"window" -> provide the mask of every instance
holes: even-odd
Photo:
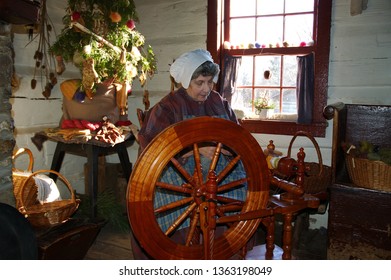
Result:
[[[251,117],[250,112],[255,113],[254,102],[261,97],[267,97],[270,103],[274,104],[274,119],[262,120],[254,118],[242,118],[242,125],[254,133],[263,133],[292,135],[298,130],[306,130],[318,137],[324,137],[326,125],[322,112],[327,100],[327,89],[331,12],[331,1],[323,0],[233,0],[208,0],[208,39],[207,46],[213,57],[221,66],[224,73],[224,56],[241,57],[241,65],[236,81],[236,91],[230,99],[232,107],[246,112]],[[314,69],[312,121],[310,124],[297,124],[296,84],[298,70],[297,63],[297,56],[304,56],[310,54],[314,55]]]

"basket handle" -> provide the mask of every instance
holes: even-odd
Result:
[[[305,136],[310,139],[314,146],[316,150],[318,158],[319,166],[319,177],[323,172],[323,165],[322,156],[320,150],[320,148],[316,140],[309,132],[303,131],[297,131],[294,135],[289,144],[287,156],[290,157],[291,157],[291,151],[293,143],[297,137],[298,136]]]
[[[32,172],[33,168],[34,160],[32,152],[27,148],[19,148],[17,151],[16,150],[12,156],[13,165],[15,164],[14,162],[17,157],[22,154],[27,153],[29,157],[29,163],[27,171],[30,172]],[[13,171],[18,171],[18,169],[14,168],[13,167]]]
[[[71,199],[74,203],[76,200],[75,194],[68,180],[62,175],[58,172],[53,170],[39,170],[37,171],[32,173],[25,181],[22,187],[21,192],[21,202],[20,200],[21,205],[20,209],[26,209],[25,207],[24,194],[27,185],[30,180],[33,179],[34,176],[40,173],[53,173],[55,174],[64,182],[71,194]]]

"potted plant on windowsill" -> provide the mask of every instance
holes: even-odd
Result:
[[[272,114],[275,107],[275,104],[271,102],[269,97],[267,93],[266,92],[263,96],[254,100],[253,105],[255,110],[255,114],[261,119],[265,119],[267,118]]]
[[[156,70],[155,56],[151,46],[145,46],[145,37],[135,28],[135,23],[139,21],[133,0],[119,0],[115,1],[95,0],[68,0],[68,5],[66,9],[66,15],[62,18],[65,26],[50,49],[57,61],[56,72],[60,75],[65,69],[65,62],[71,62],[81,70],[81,79],[71,81],[61,88],[65,97],[82,103],[86,100],[92,100],[101,86],[115,87],[116,102],[121,115],[125,115],[127,107],[127,98],[131,91],[133,81],[138,79],[143,88],[148,78],[151,78]]]

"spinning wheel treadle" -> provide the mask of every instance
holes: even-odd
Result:
[[[270,174],[261,148],[258,143],[248,131],[233,122],[218,118],[208,117],[198,117],[172,125],[158,135],[146,148],[140,156],[134,167],[128,186],[127,200],[129,220],[134,234],[146,252],[156,259],[228,259],[241,250],[256,230],[263,216],[271,215],[266,208],[269,196]],[[162,189],[180,195],[174,201],[158,207],[153,206],[156,195]],[[158,215],[182,208],[182,211],[178,218],[174,218],[167,229],[162,229],[157,220]],[[202,165],[199,150],[202,146],[214,144],[215,149],[210,165],[206,166]],[[162,175],[169,166],[183,178],[183,183],[179,185],[163,182]],[[226,198],[226,191],[232,191],[245,183],[247,187],[244,199]],[[223,180],[239,165],[243,166],[245,176],[229,183]],[[194,169],[186,170],[179,155],[190,152],[194,154]],[[178,241],[173,236],[183,231],[180,227],[184,222],[188,222],[184,241]],[[228,164],[220,170],[216,169],[220,157],[227,158],[225,151],[230,151]],[[199,175],[206,171],[207,176]]]

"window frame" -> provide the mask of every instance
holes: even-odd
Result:
[[[313,113],[313,120],[311,124],[298,124],[295,122],[290,122],[278,120],[268,120],[248,119],[240,120],[242,126],[252,133],[256,133],[286,135],[294,135],[297,131],[302,130],[309,132],[315,137],[325,137],[327,122],[323,115],[323,109],[327,103],[330,42],[331,14],[332,0],[315,0],[314,36],[315,46],[297,47],[290,47],[283,50],[285,55],[286,52],[293,54],[307,54],[313,51],[315,55],[314,104]],[[241,50],[234,49],[226,50],[223,46],[227,32],[224,26],[224,18],[228,16],[224,12],[224,5],[229,5],[230,0],[208,0],[207,31],[207,48],[216,62],[223,69],[224,54],[228,53],[232,55],[240,55],[244,53],[251,55],[262,53],[278,54],[282,54],[282,50],[278,48],[251,49]],[[215,88],[220,91],[218,83]]]

